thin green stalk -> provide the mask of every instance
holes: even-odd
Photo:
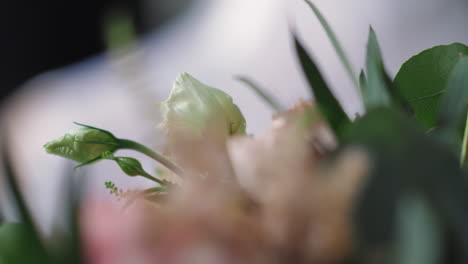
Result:
[[[166,183],[161,180],[152,176],[149,174],[145,172],[140,175],[140,176],[144,177],[161,185],[162,186],[166,185],[164,184]]]
[[[174,163],[162,155],[143,145],[134,141],[125,139],[118,139],[120,149],[131,149],[146,155],[152,158],[166,167],[175,173],[180,176],[183,176],[184,173],[182,169]]]
[[[144,194],[152,195],[154,194],[158,194],[163,192],[167,192],[167,191],[166,187],[162,186],[157,186],[159,187],[155,187],[144,190]]]
[[[336,36],[330,26],[317,7],[309,0],[304,0],[309,6],[315,14],[317,18],[326,32],[331,42],[337,53],[337,54],[346,70],[356,89],[359,89],[359,82],[349,60],[348,59]]]
[[[461,152],[461,160],[460,162],[462,166],[467,162],[466,152],[468,147],[468,112],[467,114],[467,118],[465,124],[465,128],[463,140]]]
[[[271,106],[270,107],[278,113],[284,112],[285,110],[283,106],[271,95],[250,79],[246,77],[238,76],[236,79],[242,82],[248,86],[261,98],[267,103]]]

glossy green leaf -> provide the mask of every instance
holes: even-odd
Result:
[[[459,60],[452,73],[448,83],[447,88],[441,99],[440,111],[438,115],[437,124],[437,135],[444,141],[453,146],[458,154],[460,148],[459,146],[463,139],[465,121],[468,105],[468,57],[464,57]]]
[[[303,71],[315,97],[316,104],[324,117],[338,136],[344,128],[351,122],[339,103],[329,88],[315,63],[301,44],[294,36],[296,51]]]
[[[392,104],[397,107],[401,109],[412,116],[414,115],[414,111],[409,103],[400,92],[400,91],[397,87],[397,85],[393,82],[391,78],[388,74],[384,69],[382,75],[383,73],[383,77],[385,84],[385,86],[391,98]]]
[[[334,48],[337,54],[348,74],[353,83],[357,90],[359,87],[359,83],[353,69],[351,64],[344,51],[338,40],[331,27],[315,4],[309,0],[305,0],[306,4],[311,8],[314,13],[324,29]]]
[[[413,57],[404,63],[396,76],[394,81],[400,92],[411,105],[414,111],[415,118],[419,121],[426,130],[432,129],[436,126],[436,122],[440,107],[441,97],[445,90],[452,72],[455,66],[462,57],[463,54],[468,54],[468,47],[459,43],[453,43],[455,44],[438,46],[428,49]]]

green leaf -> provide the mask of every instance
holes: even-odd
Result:
[[[440,111],[438,116],[437,125],[437,129],[438,135],[441,139],[454,147],[458,154],[460,147],[460,143],[462,142],[465,122],[465,116],[467,112],[468,102],[468,57],[464,57],[459,60],[452,73],[445,93],[441,99]]]
[[[5,223],[0,226],[0,260],[2,260],[9,264],[39,263],[47,263],[45,261],[43,249],[40,245],[38,245],[35,236],[27,225],[19,223]]]
[[[7,260],[7,263],[47,263],[48,253],[40,238],[40,236],[33,219],[28,209],[18,184],[16,175],[13,169],[6,143],[8,142],[5,138],[1,149],[3,169],[3,173],[0,174],[5,178],[5,184],[6,188],[13,198],[12,200],[17,211],[19,217],[22,222],[21,224],[2,224],[0,231],[0,260]],[[17,255],[25,255],[23,251],[26,245],[28,256],[20,256],[16,258]],[[32,258],[36,261],[31,261],[21,262],[24,260]]]
[[[368,154],[371,163],[368,177],[364,185],[354,208],[354,222],[359,243],[358,251],[371,257],[373,253],[380,252],[381,259],[371,263],[395,263],[388,262],[397,241],[397,228],[396,219],[398,205],[402,194],[408,191],[416,191],[425,197],[431,204],[444,226],[444,230],[456,230],[455,239],[457,254],[462,254],[464,259],[461,263],[467,263],[468,255],[462,252],[468,252],[468,212],[465,207],[468,202],[468,177],[460,167],[457,158],[446,147],[424,133],[422,129],[406,115],[392,108],[383,107],[373,109],[361,118],[355,121],[343,138],[343,144],[363,148]]]
[[[468,149],[468,112],[467,115],[465,123],[465,128],[463,137],[461,153],[460,162],[462,165],[466,165],[468,162],[468,158],[466,154]]]
[[[385,80],[385,76],[382,57],[381,54],[380,49],[375,33],[371,27],[369,34],[367,50],[367,58],[366,62],[367,72],[367,85],[363,86],[364,89],[363,94],[364,103],[367,109],[371,109],[375,107],[382,106],[387,106],[391,104],[391,100]]]
[[[392,106],[397,107],[411,114],[413,112],[409,104],[396,87],[392,80],[389,76],[384,66],[383,60],[375,32],[370,28],[367,50],[366,69],[367,67],[367,78],[362,70],[360,77],[360,84],[363,100],[367,110],[380,106]]]
[[[337,135],[340,135],[344,127],[350,124],[350,120],[337,100],[327,85],[314,61],[311,58],[296,37],[294,35],[294,38],[297,55],[299,59],[304,73],[314,94],[316,103],[323,116],[328,122]]]
[[[73,123],[82,127],[88,128],[90,129],[97,130],[104,133],[108,134],[108,135],[113,137],[113,134],[107,130],[106,130],[92,126],[76,122],[73,122]]]
[[[359,84],[361,92],[362,94],[365,90],[367,85],[367,78],[365,73],[364,70],[361,70],[359,77]]]
[[[257,84],[250,79],[246,77],[239,76],[237,79],[245,84],[249,87],[262,99],[274,110],[279,113],[285,111],[284,107],[281,106],[281,105],[276,98],[267,92],[263,89]]]
[[[331,27],[319,10],[313,2],[309,0],[305,0],[306,4],[311,8],[314,13],[324,29],[334,48],[337,54],[348,74],[350,79],[352,80],[355,87],[359,90],[359,83],[350,62],[338,40]]]
[[[436,122],[440,107],[441,97],[447,86],[448,81],[455,66],[461,58],[463,54],[468,54],[468,47],[459,43],[453,43],[455,44],[438,46],[428,49],[413,57],[403,64],[394,81],[401,93],[411,105],[414,111],[415,118],[419,121],[426,130],[432,129],[436,126]]]
[[[80,232],[81,228],[79,223],[80,221],[80,212],[81,202],[83,199],[86,187],[86,170],[75,171],[68,166],[66,166],[62,174],[61,193],[58,195],[64,200],[62,204],[56,208],[56,211],[61,212],[61,217],[54,222],[54,226],[57,231],[51,244],[51,251],[54,258],[54,263],[58,263],[77,264],[84,263],[83,256]],[[62,227],[64,227],[62,232]]]
[[[397,244],[398,250],[398,261],[395,263],[404,264],[436,264],[440,262],[442,245],[442,232],[440,225],[433,209],[428,202],[421,194],[415,193],[410,193],[402,197],[398,205],[398,216],[397,220],[398,226],[398,240]]]

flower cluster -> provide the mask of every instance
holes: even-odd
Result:
[[[321,264],[428,263],[468,264],[468,214],[466,208],[468,201],[467,151],[468,147],[468,59],[468,47],[459,43],[431,48],[411,58],[403,65],[393,80],[386,71],[375,32],[370,29],[365,70],[357,77],[331,28],[313,3],[305,0],[323,25],[356,89],[362,96],[366,112],[351,120],[329,87],[316,63],[296,37],[294,41],[297,58],[316,100],[312,101],[303,100],[285,111],[275,98],[245,78],[240,78],[276,110],[270,127],[263,134],[247,135],[245,117],[227,93],[206,85],[185,73],[177,77],[168,99],[160,104],[162,122],[159,127],[166,133],[167,147],[161,153],[132,140],[119,138],[106,130],[84,125],[45,145],[45,151],[79,162],[79,167],[107,160],[119,166],[125,176],[147,178],[154,186],[144,190],[123,191],[110,181],[104,184],[111,194],[118,196],[118,205],[81,197],[71,183],[69,190],[69,232],[44,239],[39,233],[22,197],[7,155],[5,155],[5,182],[10,190],[22,223],[5,223],[0,226],[0,263],[51,263],[132,264],[307,263]],[[137,151],[158,162],[164,168],[153,177],[137,158],[116,156],[121,149]]]

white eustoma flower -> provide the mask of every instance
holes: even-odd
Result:
[[[183,73],[178,76],[168,99],[161,104],[161,109],[163,120],[160,126],[167,135],[188,138],[200,139],[207,135],[213,131],[219,132],[223,135],[228,136],[245,133],[246,125],[244,117],[238,107],[233,102],[232,97],[220,90],[206,85],[202,83],[186,73]]]

